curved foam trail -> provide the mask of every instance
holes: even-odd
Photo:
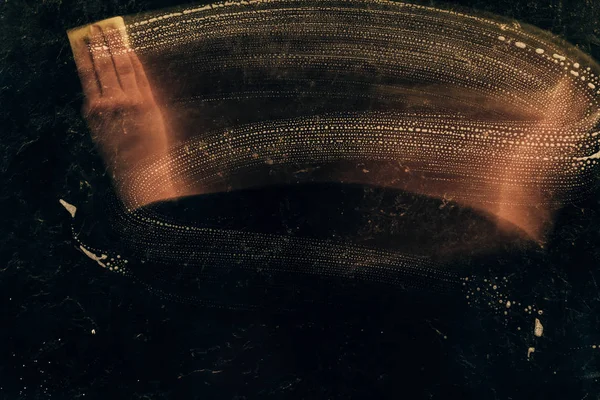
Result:
[[[108,247],[99,248],[89,244],[90,240],[73,231],[73,235],[81,252],[104,268],[136,280],[158,295],[178,302],[198,304],[209,306],[248,309],[265,306],[265,301],[284,309],[291,305],[285,301],[297,291],[303,296],[306,290],[318,282],[343,281],[353,284],[379,284],[399,290],[421,293],[446,293],[464,290],[464,279],[455,271],[444,269],[424,256],[406,255],[401,252],[333,241],[209,227],[187,224],[183,221],[177,221],[141,209],[132,213],[116,212],[111,214],[109,235],[116,234],[120,248],[126,248],[125,254]],[[298,301],[311,303],[315,299],[302,297]],[[113,212],[120,207],[113,197]],[[268,288],[268,296],[261,292],[261,288]]]
[[[124,238],[160,265],[184,260],[192,266],[219,265],[243,264],[251,269],[278,259],[278,268],[296,259],[294,272],[347,276],[357,262],[368,280],[394,281],[394,273],[410,278],[419,276],[445,284],[458,284],[459,276],[418,259],[372,249],[278,236],[192,226],[153,212],[147,205],[159,199],[241,189],[278,183],[327,181],[348,182],[396,188],[453,201],[485,211],[541,240],[551,221],[552,212],[563,203],[582,198],[591,188],[598,163],[600,68],[590,57],[547,33],[507,21],[410,4],[372,0],[345,1],[268,0],[264,1],[235,1],[152,13],[141,17],[125,17],[125,25],[116,30],[140,58],[170,126],[173,146],[167,155],[150,156],[117,178],[118,186],[128,188],[126,208],[114,221],[122,232],[135,231],[135,235]],[[179,240],[164,246],[161,238],[173,236]],[[290,172],[310,171],[301,178]]]
[[[126,24],[130,45],[142,58],[161,97],[165,111],[179,129],[179,139],[188,141],[161,162],[175,174],[181,196],[274,183],[267,173],[253,175],[253,179],[231,179],[263,165],[273,170],[291,165],[332,164],[341,161],[377,164],[378,174],[334,168],[314,180],[354,182],[397,187],[427,195],[447,198],[489,212],[523,229],[534,238],[541,239],[556,206],[580,197],[593,181],[593,168],[598,163],[598,65],[580,51],[538,30],[503,21],[415,5],[380,1],[241,1],[159,13]],[[165,183],[152,177],[154,166],[130,185],[159,187]],[[146,205],[150,198],[137,198],[131,208]]]

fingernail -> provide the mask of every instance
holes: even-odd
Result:
[[[92,25],[90,29],[92,35],[96,35],[100,33],[101,31],[100,27],[97,25]]]

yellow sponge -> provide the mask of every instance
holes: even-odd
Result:
[[[126,48],[130,48],[126,27],[123,17],[118,16],[75,28],[68,30],[67,33],[76,63],[80,57],[86,57],[88,51],[86,42],[91,36],[91,26],[95,25],[99,27],[104,31],[117,31],[121,32],[121,37]]]

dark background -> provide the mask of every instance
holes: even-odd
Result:
[[[107,272],[76,250],[71,239],[71,218],[58,202],[60,198],[77,205],[86,203],[103,180],[104,168],[95,151],[80,112],[82,97],[66,34],[69,28],[117,15],[130,14],[175,5],[174,1],[37,0],[1,0],[0,9],[0,168],[3,180],[0,201],[0,398],[113,399],[207,398],[212,399],[295,398],[318,399],[376,398],[493,399],[597,399],[600,395],[600,348],[599,319],[599,277],[600,196],[597,192],[584,203],[565,205],[545,252],[505,258],[493,255],[475,262],[512,273],[517,283],[512,289],[522,298],[544,303],[546,335],[537,343],[534,358],[527,360],[528,338],[502,328],[501,318],[476,307],[459,307],[452,301],[422,304],[418,307],[402,296],[370,301],[368,293],[349,297],[332,309],[296,313],[248,312],[174,304],[155,296],[124,278]],[[511,17],[557,33],[600,61],[600,2],[589,0],[539,0],[463,1],[452,4]],[[361,188],[371,200],[377,194]]]

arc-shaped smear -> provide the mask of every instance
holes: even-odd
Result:
[[[297,264],[295,272],[344,275],[356,264],[372,279],[394,280],[388,273],[435,278],[440,283],[458,282],[458,275],[405,256],[359,247],[351,248],[324,242],[198,227],[157,214],[146,205],[160,199],[298,181],[339,181],[391,187],[449,200],[482,210],[521,229],[537,240],[542,238],[556,206],[581,198],[594,183],[599,151],[599,65],[579,50],[542,31],[507,21],[410,4],[373,0],[271,0],[263,1],[233,1],[127,18],[125,26],[105,34],[109,43],[121,36],[141,59],[172,130],[172,149],[166,154],[158,154],[116,178],[119,187],[127,187],[127,205],[114,222],[123,232],[135,230],[135,243],[160,264],[185,260],[189,266],[243,264],[252,268],[278,260],[280,266]],[[163,237],[179,238],[165,247],[161,242]],[[301,178],[289,171],[310,171]],[[99,50],[97,57],[111,56]]]
[[[542,32],[501,21],[415,5],[380,1],[264,1],[230,2],[162,14],[128,24],[127,29],[133,49],[146,59],[155,83],[163,95],[167,112],[182,123],[188,142],[174,151],[161,168],[170,168],[177,177],[186,181],[185,194],[264,184],[269,180],[261,176],[236,185],[225,180],[263,164],[274,166],[331,163],[339,161],[400,163],[410,175],[384,169],[378,175],[352,171],[333,171],[319,179],[341,180],[395,186],[429,195],[442,196],[489,211],[539,237],[552,208],[548,204],[559,204],[580,197],[593,181],[592,167],[598,164],[598,66],[589,57]],[[135,183],[143,194],[164,183],[153,177],[151,167]],[[219,112],[236,118],[236,122],[211,122],[201,116],[204,111],[211,116]],[[534,215],[523,206],[542,205]],[[135,201],[141,206],[150,200],[142,197]],[[237,109],[246,108],[255,115],[245,115]]]

